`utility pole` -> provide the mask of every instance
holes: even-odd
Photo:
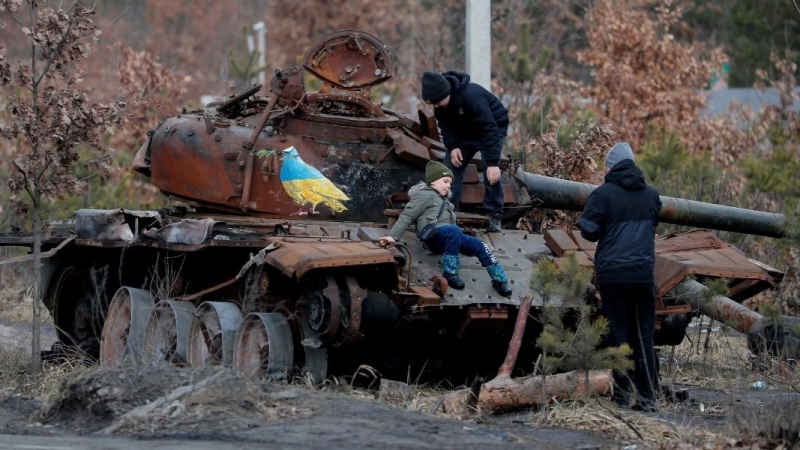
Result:
[[[491,91],[491,0],[467,0],[466,13],[466,70],[472,81]]]
[[[267,28],[264,21],[259,21],[253,25],[253,31],[255,31],[257,36],[257,50],[259,53],[257,67],[261,68],[265,67],[266,57],[266,36]],[[264,85],[266,81],[266,71],[264,69],[258,73],[257,79],[258,83]]]

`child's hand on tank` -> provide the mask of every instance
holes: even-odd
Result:
[[[385,236],[380,239],[379,244],[382,248],[389,244],[393,244],[397,242],[395,240],[393,237],[389,236]]]

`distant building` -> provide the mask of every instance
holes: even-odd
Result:
[[[766,105],[780,105],[780,98],[777,90],[773,88],[768,88],[764,90],[753,88],[726,88],[722,89],[709,91],[706,109],[700,114],[705,117],[710,117],[723,115],[727,115],[731,104],[735,103],[749,108],[753,113],[757,114],[761,112]],[[794,111],[800,112],[800,100],[795,100],[791,108]],[[800,87],[795,87],[796,98],[800,98]]]

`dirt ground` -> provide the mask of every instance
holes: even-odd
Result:
[[[448,418],[424,409],[411,410],[409,405],[392,405],[375,400],[367,391],[351,390],[348,386],[318,390],[299,385],[278,384],[236,377],[227,373],[205,372],[163,367],[145,367],[111,370],[90,367],[68,377],[62,383],[56,396],[46,404],[18,395],[8,395],[0,399],[0,433],[56,436],[111,435],[143,439],[164,438],[209,442],[215,441],[268,448],[284,448],[294,444],[304,448],[358,447],[363,448],[568,448],[572,449],[617,448],[738,448],[745,445],[749,448],[776,448],[777,439],[742,438],[736,429],[756,431],[767,426],[797,430],[797,423],[778,424],[776,411],[783,410],[787,420],[796,415],[800,394],[765,390],[728,393],[705,389],[692,389],[690,400],[679,409],[652,414],[616,410],[622,422],[628,422],[646,435],[654,422],[679,431],[677,438],[660,440],[619,439],[603,431],[601,422],[595,431],[543,426],[540,411],[526,411],[496,416],[476,414],[468,417]],[[194,385],[210,377],[213,381],[174,400],[168,401],[142,415],[124,418],[129,411],[165,396],[179,386]]]
[[[546,425],[541,411],[534,409],[496,416],[477,413],[462,417],[446,417],[436,405],[439,393],[423,386],[411,388],[417,393],[409,402],[393,404],[373,398],[375,392],[336,382],[312,389],[300,382],[285,384],[242,378],[221,370],[202,371],[162,366],[142,366],[111,370],[88,366],[70,370],[54,382],[53,394],[38,397],[22,395],[13,385],[0,386],[0,434],[50,436],[107,436],[135,440],[176,439],[182,442],[224,443],[227,447],[298,448],[552,448],[556,449],[645,448],[780,448],[780,442],[798,442],[800,393],[768,384],[764,390],[738,389],[730,392],[693,385],[673,385],[677,389],[688,389],[690,399],[678,403],[662,402],[660,413],[648,414],[608,407],[604,399],[551,405]],[[161,401],[182,386],[195,386],[167,400]],[[18,347],[20,342],[7,340],[16,334],[5,329],[6,342]]]
[[[19,396],[10,396],[0,401],[0,433],[59,435],[103,434],[106,427],[118,425],[112,434],[127,436],[176,438],[194,440],[235,442],[262,447],[298,445],[302,448],[377,447],[402,448],[481,448],[489,447],[524,448],[611,448],[616,446],[613,441],[595,433],[531,426],[531,416],[519,415],[503,418],[478,416],[463,420],[441,417],[383,403],[348,387],[321,391],[301,386],[271,383],[228,375],[142,416],[126,420],[117,420],[126,412],[166,394],[178,386],[195,383],[215,374],[211,372],[202,373],[182,369],[153,367],[140,369],[108,370],[92,368],[64,383],[58,398],[48,406]]]

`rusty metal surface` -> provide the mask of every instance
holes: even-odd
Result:
[[[478,338],[488,336],[499,335],[506,325],[508,318],[508,311],[506,308],[490,307],[469,307],[457,331],[456,336],[460,339]]]
[[[355,267],[364,265],[385,264],[394,264],[394,258],[391,253],[372,243],[352,241],[341,241],[317,242],[287,237],[270,237],[265,240],[269,243],[276,242],[281,244],[281,247],[266,255],[265,262],[287,274],[300,278],[311,270],[338,267]]]
[[[560,257],[564,256],[565,253],[578,251],[579,247],[565,230],[555,229],[551,230],[546,230],[542,233],[546,244],[553,252],[555,256]]]
[[[367,87],[386,81],[394,75],[394,62],[390,51],[385,45],[372,35],[361,31],[344,31],[329,35],[323,40],[310,48],[304,59],[304,67],[325,81],[335,86],[346,88],[360,88]]]
[[[70,236],[62,241],[55,247],[47,251],[44,251],[39,254],[39,258],[49,258],[57,254],[58,251],[71,242],[75,240],[75,236]],[[21,255],[16,257],[12,257],[0,260],[0,265],[11,264],[17,263],[25,261],[33,261],[35,256],[34,254],[30,253],[31,254]]]
[[[783,237],[785,233],[783,229],[784,215],[775,213],[757,211],[663,196],[660,196],[662,207],[659,218],[661,222],[682,225],[774,237]],[[587,198],[597,186],[589,184],[548,177],[526,172],[519,168],[515,174],[515,178],[526,185],[533,201],[533,206],[572,211],[582,211]]]
[[[679,292],[693,308],[712,318],[722,323],[732,326],[739,331],[743,333],[747,333],[753,325],[763,318],[763,316],[728,298],[716,295],[707,300],[701,293],[707,289],[699,282],[692,280],[686,280],[680,287]]]
[[[686,278],[692,275],[727,278],[734,284],[742,280],[754,280],[747,288],[753,294],[775,286],[775,279],[761,267],[755,264],[738,250],[721,241],[712,233],[706,230],[696,230],[656,241],[656,280],[657,296],[661,297],[671,290]]]
[[[202,220],[192,219],[184,219],[176,223],[170,224],[157,229],[153,228],[144,231],[141,235],[153,239],[160,240],[167,244],[199,245],[212,237],[214,224],[217,223],[213,219],[207,218]]]
[[[140,227],[148,227],[161,221],[161,217],[159,213],[152,211],[133,211],[121,209],[111,210],[80,209],[76,213],[75,227],[77,236],[81,238],[102,241],[132,241],[138,233]]]
[[[349,319],[347,323],[347,327],[342,345],[352,344],[363,339],[363,335],[360,332],[362,304],[367,296],[367,291],[360,287],[354,277],[349,276],[345,278],[349,300]]]

